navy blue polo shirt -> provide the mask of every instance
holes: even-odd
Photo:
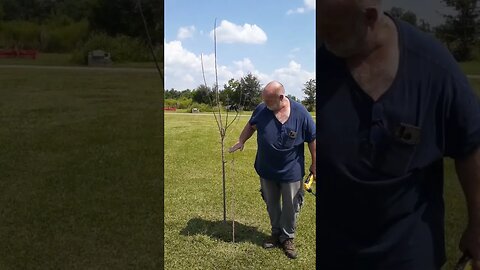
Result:
[[[447,49],[432,37],[401,21],[395,20],[399,34],[399,44],[400,54],[398,72],[390,88],[376,101],[367,95],[354,80],[344,61],[330,53],[322,45],[317,52],[317,205],[317,266],[321,269],[357,269],[422,270],[439,269],[445,261],[444,236],[443,163],[444,156],[455,158],[465,157],[480,146],[480,104],[463,73]]]
[[[259,176],[265,179],[280,182],[293,182],[301,180],[305,173],[304,143],[313,141],[315,138],[315,124],[312,117],[304,106],[290,99],[290,115],[287,121],[283,124],[279,122],[272,111],[268,109],[264,103],[257,106],[252,115],[249,121],[250,125],[256,125],[257,133],[257,142],[258,148],[254,166]]]

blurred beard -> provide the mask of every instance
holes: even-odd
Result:
[[[351,57],[360,52],[362,48],[366,42],[366,34],[367,28],[363,28],[359,25],[354,33],[358,33],[358,35],[354,36],[350,39],[340,43],[335,44],[331,44],[325,40],[324,42],[327,49],[332,53],[338,57],[342,58],[346,58]]]
[[[274,112],[277,111],[278,111],[278,110],[280,106],[278,105],[276,105],[272,107],[271,106],[267,106],[268,109]]]

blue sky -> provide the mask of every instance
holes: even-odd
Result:
[[[208,86],[214,84],[213,41],[211,34],[214,27],[215,18],[217,18],[217,61],[220,87],[231,78],[237,79],[249,73],[255,74],[264,86],[271,80],[278,80],[285,85],[287,93],[303,99],[302,85],[308,80],[315,78],[315,0],[266,0],[260,1],[246,0],[242,1],[224,0],[165,0],[165,85],[166,89],[174,88],[178,90],[193,89],[203,83],[200,61],[200,55],[203,54]]]

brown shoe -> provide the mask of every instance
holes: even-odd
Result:
[[[286,239],[282,244],[283,249],[285,253],[288,258],[293,259],[297,258],[297,254],[295,250],[295,245],[294,247],[293,239]]]
[[[263,242],[263,248],[267,249],[276,247],[281,245],[280,244],[279,235],[275,234],[273,234]]]

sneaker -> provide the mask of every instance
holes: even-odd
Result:
[[[294,247],[293,239],[286,239],[282,244],[282,246],[286,256],[291,259],[293,259],[297,258],[297,254],[295,250],[295,245]]]
[[[272,234],[269,238],[264,241],[262,246],[266,249],[273,248],[279,246],[280,246],[280,244],[279,235],[275,234]]]

